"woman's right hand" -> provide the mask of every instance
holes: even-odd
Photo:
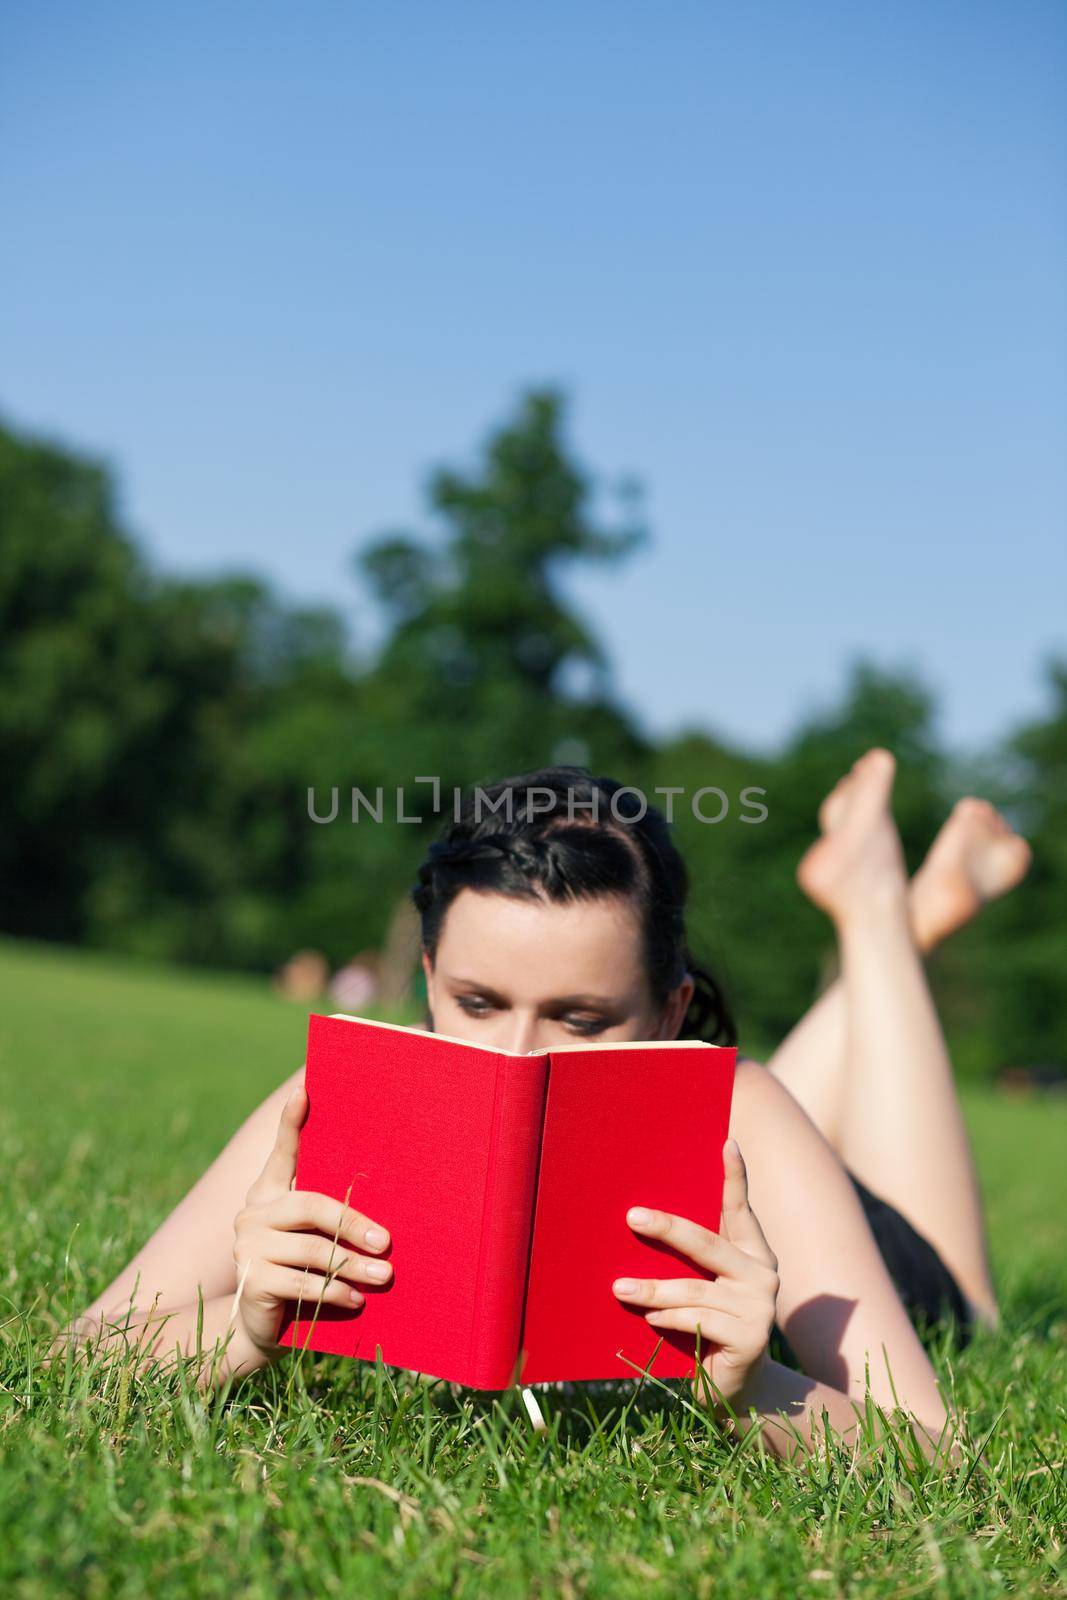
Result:
[[[389,1232],[366,1216],[328,1195],[293,1189],[300,1129],[308,1111],[308,1097],[303,1083],[293,1091],[282,1110],[275,1145],[263,1169],[247,1193],[245,1204],[235,1219],[234,1260],[237,1268],[238,1294],[237,1325],[259,1356],[272,1361],[281,1352],[277,1341],[286,1302],[301,1299],[304,1313],[311,1315],[317,1302],[355,1309],[366,1299],[355,1284],[387,1284],[393,1270],[387,1261],[373,1259],[389,1246]]]

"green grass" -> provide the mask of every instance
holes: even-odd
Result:
[[[40,1366],[51,1330],[110,1280],[201,1171],[249,1109],[301,1060],[306,1015],[256,981],[181,974],[85,955],[0,943],[0,1131],[4,1251],[0,1263],[0,1594],[7,1596],[493,1595],[627,1596],[973,1596],[1055,1593],[1063,1530],[1064,1308],[1067,1297],[1067,1105],[971,1093],[966,1103],[981,1163],[1005,1316],[1003,1331],[957,1353],[943,1344],[934,1356],[965,1409],[974,1443],[959,1466],[932,1470],[899,1452],[824,1455],[791,1467],[724,1442],[675,1388],[591,1385],[578,1396],[545,1398],[548,1433],[534,1435],[516,1393],[496,1398],[335,1358],[291,1358],[206,1403],[180,1377],[131,1379],[120,1367]]]

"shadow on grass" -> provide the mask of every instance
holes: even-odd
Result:
[[[535,1386],[532,1391],[544,1416],[547,1436],[570,1448],[582,1449],[595,1440],[607,1441],[623,1427],[639,1430],[666,1425],[667,1419],[695,1406],[690,1385],[684,1380],[643,1382],[636,1380],[600,1380]],[[528,1417],[519,1385],[503,1391],[470,1389],[440,1381],[427,1380],[423,1388],[424,1401],[432,1410],[436,1421],[460,1427],[475,1417],[488,1417],[499,1409],[511,1424],[536,1433]],[[406,1391],[408,1376],[396,1374]]]

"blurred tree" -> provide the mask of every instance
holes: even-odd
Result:
[[[610,663],[593,631],[565,597],[565,571],[579,563],[619,563],[643,541],[637,488],[623,485],[619,526],[605,529],[591,513],[595,486],[569,455],[559,394],[535,390],[487,441],[481,463],[465,474],[441,468],[428,483],[433,535],[388,534],[370,543],[356,562],[386,619],[386,636],[373,659],[357,659],[334,611],[292,609],[255,578],[232,573],[193,582],[154,575],[120,524],[112,478],[104,465],[0,425],[0,926],[10,933],[93,943],[174,959],[264,969],[309,946],[336,965],[408,924],[398,913],[429,837],[447,819],[453,788],[564,761],[640,786],[653,803],[673,804],[677,837],[690,865],[693,950],[720,970],[740,1015],[743,1048],[765,1056],[801,1014],[832,967],[830,923],[797,892],[795,866],[816,831],[818,803],[849,764],[874,743],[891,747],[899,761],[894,810],[914,869],[963,781],[941,751],[930,694],[914,676],[855,663],[839,703],[805,720],[780,751],[756,755],[693,727],[655,746],[614,698]],[[1067,963],[1067,664],[1051,667],[1052,711],[982,762],[980,790],[1006,806],[1032,840],[1036,860],[1029,883],[952,942],[930,965],[957,1062],[968,1074],[1063,1055],[1067,1016],[1063,971]],[[702,787],[720,788],[729,808],[717,824],[696,819],[690,799]],[[338,821],[321,827],[308,818],[308,789],[327,807],[338,789]],[[382,809],[381,825],[350,809],[353,787]],[[433,817],[421,775],[439,778],[443,813]],[[399,790],[420,824],[396,823]],[[743,821],[759,797],[769,810],[765,822]],[[684,790],[671,802],[655,788]]]
[[[378,826],[361,810],[361,822],[314,829],[310,848],[316,863],[301,906],[326,948],[337,949],[344,938],[381,941],[431,836],[446,822],[454,789],[562,760],[624,770],[646,747],[625,711],[611,698],[609,666],[596,637],[563,596],[560,574],[570,563],[620,561],[644,536],[634,517],[639,495],[631,483],[620,492],[625,524],[614,532],[600,528],[589,514],[594,485],[570,458],[563,439],[563,399],[550,391],[524,396],[514,417],[488,438],[480,465],[467,476],[442,468],[430,477],[427,500],[438,529],[431,539],[391,531],[360,552],[355,563],[386,618],[386,636],[361,685],[359,723],[351,728],[342,757],[332,751],[332,778],[322,772],[323,793],[338,783],[345,807],[353,783],[395,819],[398,789],[404,789],[406,814],[422,816],[422,825]],[[441,809],[433,815],[430,788],[413,781],[422,775],[440,780]]]
[[[609,666],[599,641],[561,593],[561,571],[582,562],[616,564],[647,537],[637,518],[641,495],[632,480],[618,488],[622,522],[615,530],[600,528],[591,517],[592,482],[568,456],[563,436],[564,400],[552,390],[525,394],[514,417],[488,438],[481,467],[468,477],[444,468],[433,473],[428,488],[429,508],[441,531],[433,541],[394,531],[362,551],[356,563],[386,613],[390,629],[370,678],[391,723],[414,731],[423,771],[441,773],[453,781],[485,780],[546,763],[563,742],[600,763],[630,756],[641,743],[626,713],[611,699]]]
[[[1024,891],[1006,904],[1005,939],[989,963],[1002,974],[1007,964],[1012,981],[997,983],[999,1042],[1001,1055],[1028,1065],[1050,1060],[1067,1066],[1067,659],[1049,662],[1047,674],[1052,705],[1048,717],[1021,730],[1011,743],[1010,752],[1021,764],[1016,789],[1019,818],[1034,851],[1033,869]],[[1004,949],[1010,950],[1011,960],[1005,964]]]
[[[274,951],[287,859],[261,774],[248,760],[250,728],[288,697],[347,686],[339,622],[329,615],[288,611],[256,580],[235,575],[200,583],[155,578],[142,562],[118,520],[113,483],[106,467],[46,442],[24,439],[5,426],[0,432],[0,752],[7,780],[0,794],[0,863],[4,925],[8,932],[97,943],[156,955],[229,964],[261,963]]]
[[[1021,728],[990,762],[992,795],[1026,836],[1033,850],[1033,865],[1025,882],[1003,901],[988,907],[974,925],[953,941],[936,964],[940,992],[949,1005],[958,1062],[968,1075],[987,1076],[1006,1066],[1067,1065],[1067,661],[1050,661],[1047,670],[1050,704],[1048,715]]]
[[[597,691],[607,693],[608,673],[604,652],[589,628],[563,599],[557,583],[560,566],[578,561],[618,562],[647,536],[635,517],[640,495],[631,481],[620,492],[627,519],[615,532],[597,527],[590,517],[591,483],[566,454],[562,438],[563,398],[550,390],[526,394],[515,419],[489,438],[481,473],[467,477],[445,468],[433,473],[429,486],[430,509],[446,527],[443,548],[398,532],[381,537],[357,561],[388,615],[392,629],[377,665],[380,673],[408,683],[411,692],[430,712],[452,711],[464,695],[507,681],[539,699],[564,694],[563,673],[576,665],[590,668]]]
[[[4,427],[0,434],[0,745],[5,779],[0,795],[0,870],[5,888],[4,922],[9,931],[76,940],[84,931],[84,897],[91,869],[83,841],[107,803],[131,742],[157,715],[163,684],[147,684],[141,671],[146,640],[142,617],[147,579],[132,545],[116,525],[111,484],[105,469],[46,443],[25,441]]]

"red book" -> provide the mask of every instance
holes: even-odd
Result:
[[[475,1388],[499,1391],[515,1383],[638,1377],[642,1368],[661,1378],[687,1377],[694,1371],[695,1336],[652,1327],[611,1291],[616,1277],[711,1277],[687,1257],[630,1229],[625,1213],[633,1204],[668,1210],[718,1231],[721,1219],[723,1169],[736,1051],[693,1040],[586,1044],[518,1055],[434,1033],[357,1018],[311,1015],[305,1079],[310,1105],[300,1138],[295,1186],[342,1199],[389,1230],[393,1276],[384,1287],[360,1284],[367,1303],[353,1310],[306,1301],[286,1307],[281,1345],[376,1360]]]

